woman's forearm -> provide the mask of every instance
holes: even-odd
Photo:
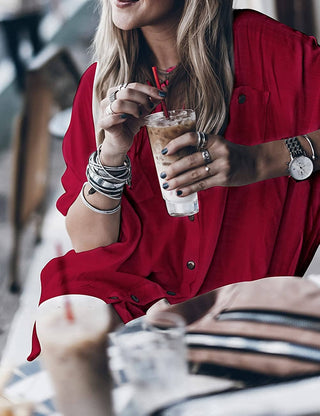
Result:
[[[178,196],[183,197],[202,190],[217,186],[229,187],[246,185],[269,179],[290,175],[289,164],[291,160],[290,153],[286,144],[286,139],[272,141],[255,145],[240,145],[227,140],[220,135],[207,135],[206,151],[209,155],[209,162],[203,158],[204,151],[195,152],[173,163],[162,173],[166,180],[166,191],[176,191]],[[197,146],[198,140],[196,133],[190,132],[178,137],[170,142],[165,149],[165,155],[170,156],[187,146]],[[315,157],[313,161],[313,171],[320,170],[320,130],[307,134],[314,149]],[[312,152],[309,142],[302,136],[297,136],[308,157],[312,160]]]
[[[289,174],[288,166],[290,161],[290,153],[285,143],[285,139],[282,140],[274,141],[253,146],[252,151],[256,153],[257,181],[269,179],[282,176],[288,176]],[[316,158],[314,161],[314,171],[320,170],[320,161],[319,157],[320,153],[320,129],[311,133],[307,133],[313,146]],[[312,151],[310,145],[304,136],[297,136],[298,140],[305,151],[308,157],[312,158]]]
[[[80,195],[69,209],[66,219],[66,227],[71,240],[73,248],[78,252],[84,251],[112,244],[118,240],[120,225],[120,210],[113,214],[105,214],[94,212],[84,205]],[[89,194],[90,185],[86,184],[83,190],[85,199],[93,206],[100,210],[109,210],[114,208],[118,205],[120,201],[111,199],[97,192]]]
[[[111,244],[118,241],[120,226],[120,210],[116,210],[119,205],[123,186],[130,183],[131,173],[131,164],[126,155],[132,145],[134,138],[144,123],[144,116],[150,113],[163,98],[165,93],[151,86],[138,83],[133,83],[120,87],[114,87],[109,90],[100,104],[100,113],[98,123],[98,127],[104,130],[105,139],[94,155],[90,155],[87,173],[88,181],[92,185],[86,184],[80,195],[69,209],[66,220],[66,226],[75,251],[84,251]],[[92,186],[97,192],[88,192]],[[113,213],[103,211],[113,211],[117,211]]]

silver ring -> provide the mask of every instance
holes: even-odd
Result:
[[[198,141],[197,144],[197,149],[198,151],[202,151],[206,149],[208,141],[208,136],[203,132],[197,132]]]
[[[212,159],[210,154],[208,150],[205,150],[201,152],[201,154],[205,163],[205,165],[206,165],[212,162]]]
[[[123,89],[127,88],[128,84],[129,83],[124,83],[120,84],[118,92],[119,91],[122,89]]]
[[[120,90],[118,89],[116,90],[109,95],[109,103],[112,104],[117,98],[116,99],[116,95]]]
[[[106,108],[105,113],[108,115],[114,115],[116,114],[112,109],[111,105],[113,104],[111,102]]]
[[[208,174],[210,171],[210,167],[207,165],[205,165],[205,170]]]

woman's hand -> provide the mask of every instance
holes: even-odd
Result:
[[[99,127],[105,130],[105,139],[102,147],[101,156],[102,161],[107,165],[111,163],[114,164],[121,163],[133,143],[133,139],[140,129],[143,124],[143,117],[152,112],[155,107],[165,96],[165,92],[159,90],[151,86],[138,83],[131,83],[126,86],[112,88],[108,91],[107,96],[100,104],[100,110]]]
[[[207,155],[211,160],[205,162],[205,155],[202,151],[198,151],[171,164],[162,175],[168,185],[164,185],[165,190],[176,190],[178,196],[186,196],[192,193],[210,188],[216,186],[224,186],[228,187],[245,185],[257,182],[261,180],[283,175],[287,175],[287,163],[290,159],[288,153],[282,141],[272,142],[277,145],[277,150],[268,143],[252,146],[239,145],[231,142],[218,135],[208,135],[208,139],[206,147]],[[197,133],[187,133],[171,141],[167,147],[167,155],[172,155],[179,150],[187,146],[197,146],[198,139]],[[272,161],[269,156],[275,154]]]

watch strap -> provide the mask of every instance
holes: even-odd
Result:
[[[289,151],[292,158],[295,158],[301,156],[306,156],[306,152],[305,151],[301,145],[300,142],[297,137],[293,137],[285,140],[285,143]]]

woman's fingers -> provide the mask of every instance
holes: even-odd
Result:
[[[178,196],[186,196],[192,193],[207,189],[214,186],[222,186],[226,184],[226,169],[222,167],[224,161],[220,160],[216,160],[208,164],[204,165],[194,168],[176,176],[171,179],[166,181],[164,185],[164,189],[169,190],[175,190],[178,192]]]
[[[122,100],[134,102],[141,106],[145,107],[146,111],[148,112],[156,106],[166,95],[166,93],[155,88],[147,85],[137,83],[133,83],[128,85],[125,89],[122,89],[116,93],[116,100]]]
[[[108,94],[107,103],[111,105],[114,112],[119,113],[126,112],[126,107],[128,114],[138,118],[151,112],[158,103],[165,97],[166,93],[148,85],[137,83],[130,83],[128,86],[119,90],[114,90]]]
[[[197,191],[204,190],[214,186],[243,186],[257,181],[257,160],[258,156],[256,146],[246,146],[233,143],[225,139],[221,136],[213,135],[209,135],[207,149],[199,151],[184,157],[168,166],[165,172],[161,172],[161,178],[165,180],[163,187],[167,190],[176,190],[179,196],[185,196]],[[193,133],[179,137],[168,144],[165,154],[172,156],[175,152],[186,146],[195,145],[195,138]]]
[[[188,132],[174,139],[169,142],[166,148],[167,152],[168,155],[172,155],[179,151],[180,150],[188,146],[193,146],[196,148],[198,141],[197,133],[195,132]]]
[[[130,122],[130,118],[139,119],[152,112],[155,107],[164,97],[166,93],[148,85],[137,83],[131,83],[124,87],[114,87],[109,90],[106,98],[100,103],[100,127],[107,130],[111,127],[121,124],[127,121]]]
[[[207,189],[214,186],[234,186],[230,181],[231,174],[230,153],[229,142],[220,136],[212,135],[208,135],[207,148],[200,151],[196,151],[190,155],[184,157],[168,166],[165,172],[162,172],[162,177],[165,181],[164,185],[164,189],[169,190],[177,190],[179,196],[185,196],[198,191]],[[172,155],[186,146],[194,146],[196,148],[198,141],[197,133],[187,133],[169,142],[166,154]]]
[[[209,149],[202,151],[195,152],[178,160],[174,162],[166,169],[165,173],[165,177],[169,180],[176,177],[180,175],[183,178],[195,179],[201,175],[202,170],[196,168],[207,166],[211,164],[214,158],[213,151],[210,147]],[[208,169],[203,171],[208,172]],[[170,155],[169,152],[166,154]]]

